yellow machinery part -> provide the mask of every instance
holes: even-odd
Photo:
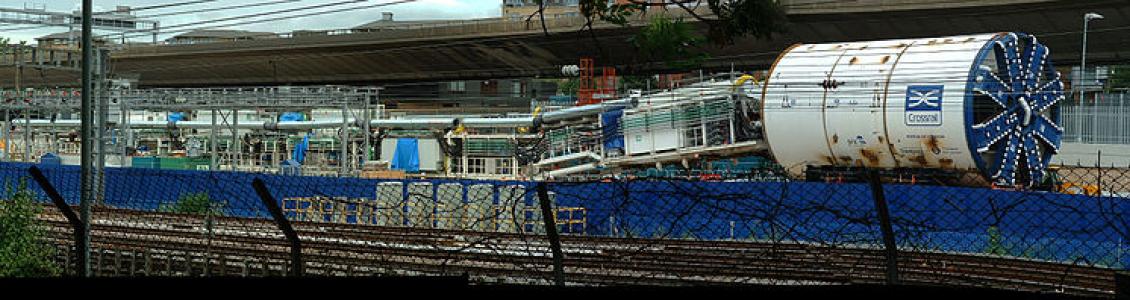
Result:
[[[1100,195],[1100,191],[1097,185],[1090,184],[1084,185],[1077,184],[1069,182],[1065,182],[1057,186],[1057,192],[1068,194],[1080,194],[1084,195],[1095,196]]]

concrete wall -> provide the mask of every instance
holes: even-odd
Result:
[[[1101,166],[1130,167],[1130,145],[1098,144],[1089,144],[1063,143],[1062,149],[1061,153],[1053,157],[1053,163],[1059,164],[1070,165],[1093,166],[1099,162],[1099,151],[1101,151]]]

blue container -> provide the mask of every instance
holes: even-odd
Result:
[[[280,174],[283,175],[297,176],[301,176],[302,172],[301,171],[301,164],[296,161],[292,159],[285,160],[280,166]]]
[[[743,163],[763,163],[767,160],[763,157],[757,156],[746,156],[748,157],[744,157],[738,158],[738,162]]]
[[[40,164],[46,166],[57,166],[62,165],[62,158],[57,155],[53,153],[47,153],[42,155],[40,159]]]
[[[577,97],[573,96],[563,95],[556,95],[554,96],[550,96],[548,100],[549,100],[549,105],[560,106],[570,106],[575,105],[576,101],[577,101]]]
[[[160,157],[132,157],[132,167],[135,168],[156,169],[160,168]]]

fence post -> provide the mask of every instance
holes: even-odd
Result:
[[[285,217],[279,205],[269,191],[261,179],[255,178],[252,184],[256,192],[271,214],[275,222],[282,231],[291,245],[291,266],[289,275],[294,277],[303,276],[304,273],[300,241],[296,233],[293,229],[289,221]]]
[[[538,196],[539,204],[541,211],[546,233],[549,240],[552,253],[554,278],[556,286],[564,286],[563,253],[561,249],[561,245],[556,223],[555,217],[552,211],[552,204],[549,199],[547,186],[545,182],[539,182],[536,187]]]
[[[74,262],[78,265],[77,269],[78,273],[77,275],[83,277],[89,277],[90,273],[89,252],[90,248],[85,248],[80,246],[86,244],[88,237],[84,234],[87,233],[85,224],[81,221],[77,215],[58,192],[38,167],[33,166],[28,169],[30,174],[69,222],[73,229],[74,239],[75,245],[74,249],[76,258]]]
[[[878,214],[885,252],[886,264],[886,275],[887,283],[893,285],[898,283],[899,278],[897,266],[897,259],[898,252],[891,223],[889,211],[881,183],[882,178],[877,170],[873,169],[867,171],[868,181],[871,189],[876,210]]]

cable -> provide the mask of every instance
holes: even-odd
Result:
[[[138,18],[152,18],[170,16],[188,14],[211,12],[217,11],[246,8],[278,4],[298,2],[303,0],[278,0],[276,1],[261,2],[255,3],[221,7],[206,9],[186,11],[172,12],[149,15],[138,16]]]
[[[44,28],[54,26],[56,25],[33,25],[31,26],[12,28],[10,28],[2,29],[6,32],[15,31],[19,31],[33,29]]]
[[[401,0],[384,3],[365,6],[354,7],[323,11],[297,15],[285,16],[260,20],[242,22],[223,25],[221,26],[237,26],[261,23],[298,18],[343,12],[361,10],[362,10],[399,4],[401,4],[414,2],[418,0]]]
[[[313,5],[279,10],[229,17],[202,21],[178,24],[164,27],[163,29],[167,29],[180,28],[199,25],[228,21],[278,14],[328,7],[365,2],[369,0],[348,0],[344,1],[334,2],[323,4]],[[141,32],[147,32],[153,30],[133,30],[124,32],[122,33]]]
[[[258,20],[253,20],[221,25],[206,27],[199,27],[168,31],[162,31],[164,34],[186,32],[202,29],[211,29],[223,27],[229,27],[247,25],[299,18],[345,12],[369,9],[380,7],[413,2],[418,0],[400,0],[396,1],[370,5],[345,8],[323,11],[314,12],[303,14],[277,17]],[[194,23],[205,23],[218,22],[225,19],[203,21]],[[362,2],[368,0],[353,0],[352,2]],[[138,36],[126,36],[128,37],[136,37]]]
[[[216,0],[191,0],[193,1],[178,2],[162,4],[148,6],[136,7],[131,7],[129,11],[134,11],[155,9],[159,9],[171,7],[191,5],[218,1]],[[95,13],[96,15],[100,14],[104,14],[113,13],[113,10],[108,12],[103,12]]]

